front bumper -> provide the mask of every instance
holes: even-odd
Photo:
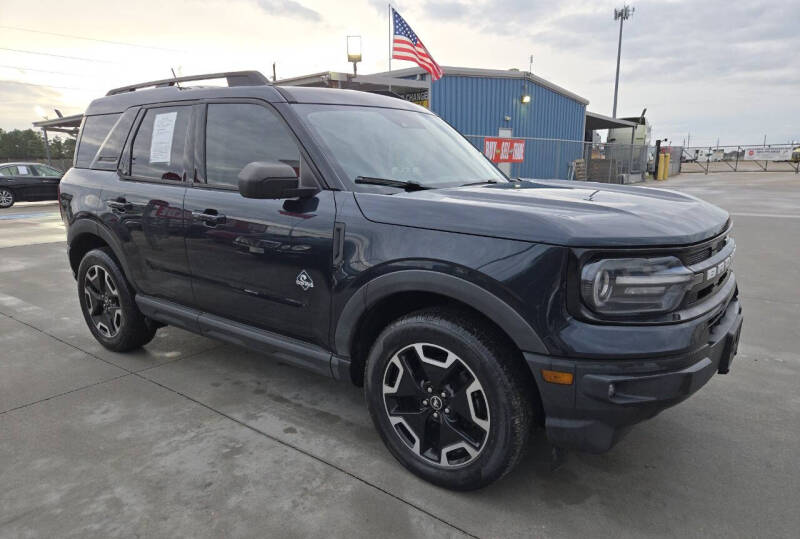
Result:
[[[690,352],[675,356],[626,360],[565,359],[530,353],[524,354],[538,384],[546,418],[545,423],[548,439],[554,446],[597,453],[608,450],[621,438],[631,425],[654,416],[661,411],[682,401],[698,390],[716,373],[727,373],[736,351],[743,318],[739,300],[733,297],[723,315],[710,330],[707,343]],[[573,373],[573,382],[570,386],[544,382],[542,375],[543,369]]]

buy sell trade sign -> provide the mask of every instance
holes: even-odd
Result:
[[[484,140],[484,153],[492,162],[499,163],[521,163],[524,159],[525,140],[521,139],[516,139],[493,137],[486,137]]]

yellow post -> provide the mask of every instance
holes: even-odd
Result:
[[[665,163],[664,166],[664,171],[663,180],[667,180],[669,175],[671,153],[667,153],[663,155]]]
[[[656,179],[660,181],[665,179],[665,169],[666,155],[662,153],[659,157],[658,166],[656,177]]]

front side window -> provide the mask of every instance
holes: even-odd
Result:
[[[289,130],[277,114],[260,105],[241,103],[208,104],[206,131],[206,176],[208,184],[234,187],[238,186],[238,173],[248,164],[255,161],[281,162],[292,166],[299,175],[300,159],[300,152],[295,140]]]
[[[355,178],[366,177],[415,182],[430,188],[450,187],[485,181],[505,182],[506,178],[473,146],[442,120],[432,114],[407,110],[360,106],[298,104],[293,107],[318,140],[338,164],[352,188],[356,189]]]
[[[76,168],[88,168],[91,164],[100,146],[112,128],[119,118],[121,114],[109,114],[108,115],[86,116],[82,126],[76,157],[75,164]]]
[[[147,110],[134,138],[132,150],[131,175],[137,178],[170,181],[182,181],[184,177],[185,166],[184,159],[187,134],[192,110],[191,106],[177,106],[173,107],[154,108]]]

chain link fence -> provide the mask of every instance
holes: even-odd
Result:
[[[510,163],[510,176],[537,179],[565,179],[597,181],[607,183],[632,183],[641,181],[648,169],[648,147],[643,145],[593,143],[589,142],[560,139],[521,137],[510,137],[514,139],[525,141],[524,160],[520,163]],[[465,136],[480,151],[484,152],[484,140],[488,136],[472,135]]]
[[[689,173],[740,172],[789,172],[800,173],[800,146],[787,144],[775,145],[765,145],[743,145],[691,147],[684,148],[681,154],[682,172]]]

